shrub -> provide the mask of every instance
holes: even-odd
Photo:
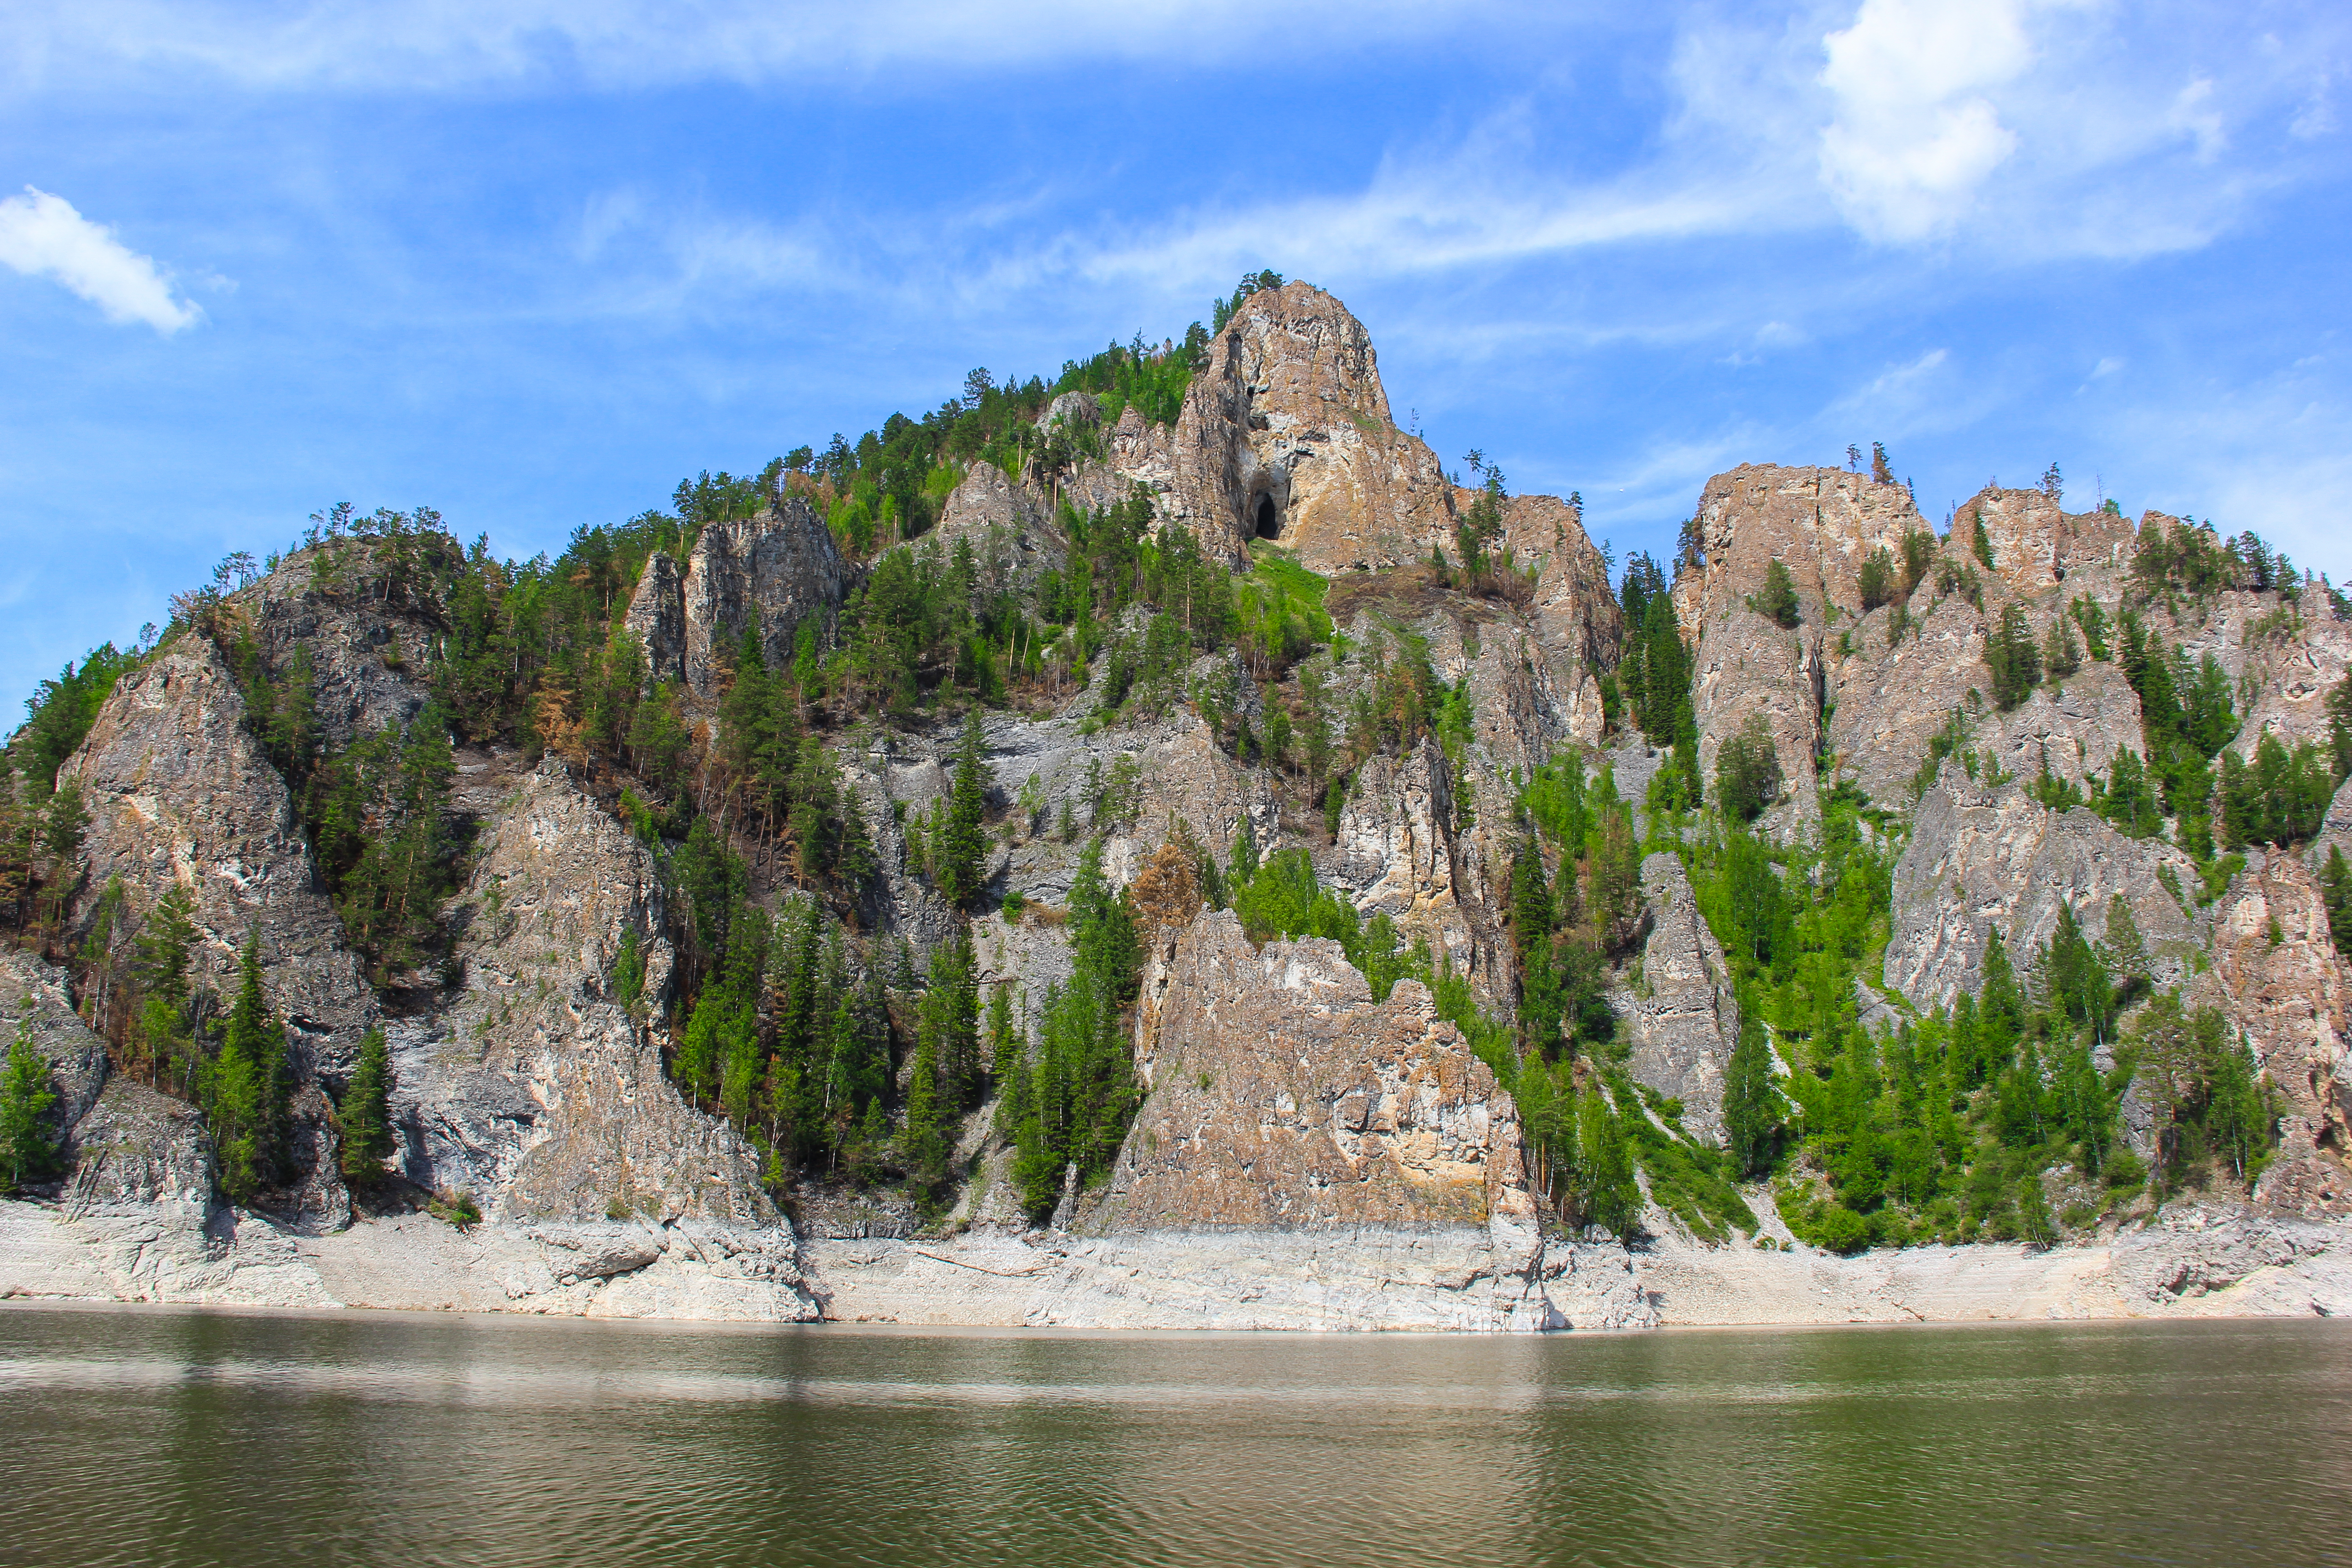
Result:
[[[2021,606],[2013,604],[2004,606],[1998,625],[1988,632],[1985,660],[1991,673],[1992,695],[1996,707],[2006,712],[2021,702],[2042,678],[2042,655]]]
[[[1894,595],[1895,564],[1891,552],[1883,546],[1870,552],[1860,568],[1859,582],[1862,608],[1866,614],[1889,602]]]
[[[1801,622],[1800,605],[1788,568],[1782,561],[1777,558],[1769,563],[1762,591],[1754,602],[1756,610],[1784,627],[1793,628]]]
[[[1814,1242],[1826,1249],[1848,1255],[1862,1250],[1869,1243],[1870,1223],[1861,1215],[1841,1205],[1833,1205],[1825,1209],[1814,1228]]]
[[[1738,732],[1725,742],[1717,758],[1717,800],[1727,816],[1744,823],[1751,821],[1777,797],[1783,779],[1773,740],[1761,715],[1751,712]]]

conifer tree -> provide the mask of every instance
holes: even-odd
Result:
[[[1021,1049],[1021,1041],[1013,1024],[1011,1006],[1011,981],[999,982],[991,991],[986,1017],[987,1051],[992,1079],[1000,1095],[1011,1085]]]
[[[1548,1055],[1558,1046],[1560,1013],[1558,977],[1552,963],[1552,895],[1546,878],[1540,849],[1529,839],[1522,841],[1513,859],[1510,883],[1512,931],[1520,970],[1520,1020],[1522,1041]]]
[[[205,1071],[205,1107],[219,1154],[222,1187],[234,1204],[247,1205],[263,1184],[276,1177],[282,1156],[283,1130],[291,1091],[291,1074],[283,1024],[269,1005],[261,983],[257,932],[249,938],[241,956],[239,991],[230,1011],[220,1052]]]
[[[1990,931],[1984,961],[1984,979],[1979,1000],[1982,1058],[1988,1078],[2008,1068],[2013,1059],[2017,1043],[2025,1026],[2026,1012],[2023,997],[1999,929]]]
[[[2340,846],[2331,845],[2321,879],[2332,939],[2339,956],[2352,957],[2352,864],[2347,864]]]
[[[1769,563],[1762,590],[1756,601],[1757,611],[1784,627],[1794,628],[1801,620],[1801,606],[1789,569],[1781,559],[1776,557]]]
[[[0,1081],[0,1191],[13,1192],[48,1174],[56,1163],[57,1143],[47,1130],[46,1118],[58,1098],[50,1087],[51,1065],[35,1044],[30,1015],[20,1020]]]
[[[1622,1129],[1601,1090],[1596,1086],[1580,1095],[1578,1114],[1578,1152],[1580,1193],[1584,1220],[1621,1238],[1630,1237],[1639,1219],[1641,1200]]]
[[[931,1185],[945,1178],[949,1152],[939,1091],[939,1050],[935,1031],[928,1021],[920,1032],[910,1077],[900,1154],[909,1173],[918,1182]]]
[[[968,715],[956,759],[956,770],[945,822],[940,826],[932,855],[941,893],[950,903],[962,906],[981,892],[986,842],[982,824],[987,795],[994,779],[985,759],[985,743],[977,710]]]
[[[2006,712],[2021,702],[2042,678],[2042,657],[2021,606],[2013,603],[2004,606],[1997,625],[1988,632],[1985,658],[1991,674],[1991,694],[1996,707]]]
[[[382,1027],[371,1027],[363,1037],[359,1058],[338,1110],[341,1135],[341,1167],[347,1180],[372,1180],[382,1175],[384,1162],[397,1148],[391,1122],[389,1100],[394,1079],[386,1038]]]

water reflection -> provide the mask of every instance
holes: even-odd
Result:
[[[587,1324],[506,1319],[54,1310],[0,1310],[0,1406],[16,1463],[0,1557],[43,1563],[2166,1563],[2341,1561],[2352,1501],[2352,1337],[2336,1323],[2202,1323],[1683,1333],[1518,1340],[908,1332]]]

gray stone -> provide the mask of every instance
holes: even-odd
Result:
[[[1721,1142],[1724,1075],[1739,1034],[1740,1017],[1726,956],[1696,909],[1696,899],[1678,856],[1661,852],[1648,856],[1641,867],[1649,928],[1640,959],[1640,982],[1626,996],[1626,1037],[1631,1052],[1628,1069],[1635,1080],[1683,1103],[1683,1127],[1700,1140]]]
[[[2020,976],[2056,930],[2061,905],[2070,906],[2090,939],[2104,940],[2110,899],[2120,893],[2130,907],[2161,982],[2178,983],[2200,944],[2192,918],[2165,885],[2164,871],[2185,894],[2200,885],[2194,862],[2159,840],[2131,840],[2084,807],[2054,814],[2035,804],[2015,782],[1988,788],[1967,777],[1956,761],[1948,759],[1937,782],[1921,799],[1907,845],[1893,873],[1893,933],[1885,954],[1885,980],[1923,1009],[1949,1004],[1961,991],[1978,991],[1990,931],[1999,929]]]

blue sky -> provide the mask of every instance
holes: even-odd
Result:
[[[1333,289],[1371,329],[1399,419],[1412,416],[1450,464],[1483,447],[1520,489],[1584,492],[1591,526],[1620,551],[1667,548],[1707,475],[1745,461],[1826,462],[1882,439],[1928,510],[2060,462],[2074,505],[2099,495],[2262,531],[2305,564],[2352,579],[2352,15],[2340,5],[1873,1],[1774,7],[1022,0],[998,6],[876,0],[855,6],[474,0],[403,5],[16,0],[0,26],[0,713],[95,642],[128,639],[229,550],[281,547],[320,507],[427,504],[509,555],[559,550],[572,528],[661,506],[682,474],[734,468],[938,404],[975,364],[1027,376],[1118,337],[1177,335],[1244,271],[1268,266]]]

